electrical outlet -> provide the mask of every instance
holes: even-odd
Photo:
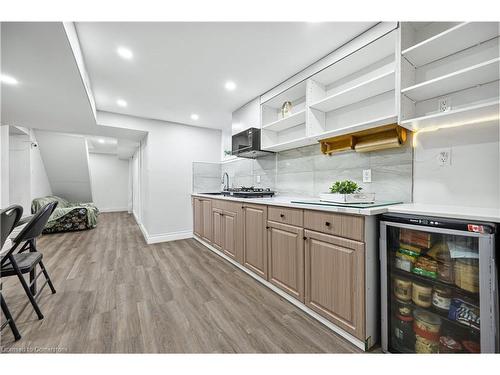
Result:
[[[363,182],[366,183],[370,183],[372,182],[371,173],[371,169],[365,169],[367,170],[363,170]]]
[[[437,157],[437,164],[442,167],[445,166],[450,166],[451,164],[451,148],[447,148],[449,149],[443,149],[439,150]]]
[[[441,112],[445,112],[451,110],[451,100],[449,97],[446,97],[438,99],[438,111]]]

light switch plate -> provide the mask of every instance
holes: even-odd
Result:
[[[371,173],[371,169],[365,169],[367,170],[363,170],[363,182],[366,183],[371,183],[372,181]]]
[[[261,176],[260,175],[256,175],[256,183],[259,184],[261,183]]]

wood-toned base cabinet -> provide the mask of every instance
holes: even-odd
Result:
[[[365,303],[364,262],[364,244],[359,242],[313,231],[305,230],[305,304],[312,309],[353,335],[364,340]]]
[[[255,205],[245,204],[243,207],[243,261],[242,265],[251,270],[266,280],[268,279],[268,264],[267,241],[267,237],[266,233],[267,229],[267,206],[263,205]]]
[[[213,246],[227,255],[240,263],[242,262],[243,255],[242,214],[242,207],[240,203],[228,202],[222,201],[214,201],[212,208],[212,227],[213,225],[212,242]]]
[[[304,229],[299,227],[268,221],[268,259],[269,281],[298,300],[304,303]]]
[[[193,198],[193,222],[194,220],[193,232],[205,240],[211,242],[212,238],[212,200],[210,199]]]
[[[204,239],[208,238],[213,246],[255,274],[268,281],[335,325],[370,346],[377,340],[376,289],[378,264],[373,261],[376,257],[376,219],[356,215],[247,203],[212,199],[211,206],[201,200],[193,198],[194,233]],[[210,236],[206,232],[207,226],[212,230]],[[210,216],[205,214],[210,208]],[[366,287],[368,281],[371,287]]]

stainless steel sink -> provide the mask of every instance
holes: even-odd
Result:
[[[212,195],[221,195],[224,193],[220,192],[203,192],[205,193],[201,193],[199,194]]]

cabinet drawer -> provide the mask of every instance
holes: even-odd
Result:
[[[364,241],[364,217],[360,216],[339,214],[337,213],[322,212],[306,210],[304,212],[304,227],[313,230],[359,241]]]
[[[269,206],[268,213],[268,220],[286,224],[298,226],[303,226],[303,210],[290,208]]]

